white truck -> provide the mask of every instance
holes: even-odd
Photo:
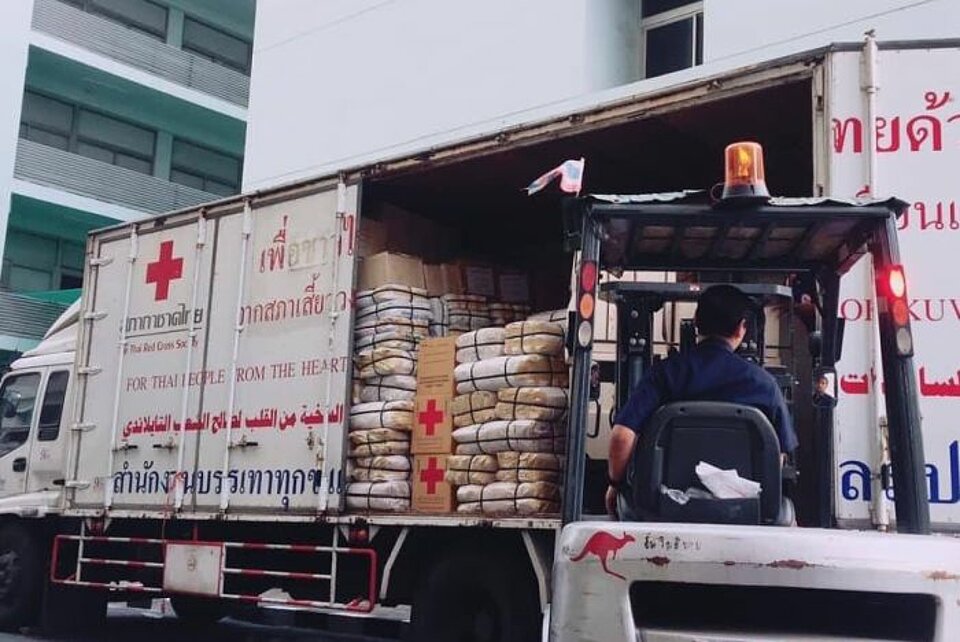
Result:
[[[915,205],[900,215],[904,260],[914,293],[927,288],[919,240],[952,233],[947,182],[916,167],[958,153],[944,116],[959,88],[944,71],[959,54],[951,44],[917,43],[878,49],[871,40],[864,46],[839,46],[639,94],[626,90],[532,122],[498,128],[417,153],[96,232],[89,237],[84,297],[0,383],[0,623],[9,628],[72,605],[167,594],[182,617],[216,619],[237,603],[411,620],[416,639],[530,640],[549,629],[550,640],[696,640],[845,638],[952,640],[959,636],[960,545],[948,538],[752,526],[586,521],[604,491],[603,462],[612,384],[593,418],[588,417],[590,354],[617,367],[626,336],[601,301],[595,323],[580,305],[571,330],[574,362],[563,514],[532,517],[360,513],[344,510],[344,440],[350,395],[353,297],[362,218],[386,202],[422,213],[461,231],[465,251],[527,259],[536,273],[537,307],[564,307],[570,299],[571,248],[583,250],[585,263],[652,271],[691,269],[675,253],[703,242],[681,236],[635,261],[607,262],[600,253],[618,234],[594,234],[613,218],[591,218],[589,212],[648,207],[646,198],[587,198],[562,213],[556,197],[521,197],[518,185],[561,159],[586,156],[589,191],[648,193],[717,183],[724,145],[736,139],[756,139],[766,148],[771,192],[795,196],[897,194]],[[934,459],[924,467],[911,349],[898,349],[889,305],[852,246],[818,264],[846,274],[844,292],[821,282],[827,330],[838,312],[848,315],[842,361],[832,368],[840,332],[828,331],[816,359],[840,389],[836,419],[808,411],[813,365],[801,360],[789,374],[801,446],[796,501],[801,526],[876,526],[923,533],[929,529],[927,482],[938,482],[940,445],[949,441],[949,410],[924,400],[924,440]],[[806,201],[756,209],[779,220],[820,208],[830,216],[866,215],[832,240],[874,242],[879,271],[896,265],[896,230],[890,217],[902,204],[857,207]],[[809,220],[796,237],[774,234],[775,225],[756,227],[755,251],[722,263],[728,278],[777,244],[795,258],[813,246],[830,224]],[[916,323],[917,353],[927,369],[950,356],[926,324]],[[720,249],[751,217],[717,210],[719,224],[702,226]],[[718,601],[721,594],[766,606],[699,617],[687,604]],[[781,613],[768,604],[803,604],[830,617],[771,623],[762,614]],[[704,217],[703,206],[673,195],[642,216],[676,215],[683,207]],[[949,531],[960,515],[935,505],[933,527]],[[917,99],[924,120],[907,120],[896,101]],[[879,321],[880,332],[851,313],[854,298]],[[886,373],[886,390],[867,375],[851,389],[849,373],[869,373]],[[916,619],[905,633],[891,623],[899,615]],[[814,267],[786,260],[778,266],[793,273]],[[666,609],[643,610],[655,596]]]

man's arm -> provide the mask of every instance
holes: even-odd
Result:
[[[615,514],[617,488],[625,477],[630,458],[633,452],[638,433],[661,404],[665,395],[665,378],[663,372],[656,366],[647,371],[626,404],[617,415],[610,437],[608,456],[608,478],[610,482],[606,496],[607,511],[611,514]]]

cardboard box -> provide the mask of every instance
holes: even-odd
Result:
[[[389,284],[403,285],[420,288],[425,288],[423,265],[421,260],[417,257],[389,252],[381,252],[364,258],[360,266],[360,272],[358,286],[359,290],[366,290]]]
[[[424,269],[426,288],[430,296],[442,296],[446,294],[464,294],[464,288],[463,277],[460,268],[457,264],[449,263],[443,264],[425,264]]]
[[[357,247],[358,256],[362,258],[368,257],[387,250],[387,228],[383,223],[377,220],[369,218],[361,218],[359,223]]]
[[[441,265],[443,276],[443,285],[446,294],[465,294],[465,288],[463,276],[459,266],[454,263],[446,263]]]
[[[412,489],[412,507],[415,512],[428,513],[448,513],[454,510],[455,493],[451,485],[444,480],[446,469],[447,455],[419,455],[414,457],[413,466]]]
[[[495,298],[497,294],[496,272],[492,266],[468,262],[458,262],[462,276],[464,289],[464,294],[487,296],[485,297]]]
[[[454,369],[455,367],[456,337],[429,338],[420,343],[417,371],[417,388],[412,438],[412,452],[417,455],[426,454],[451,454],[455,447],[452,436],[453,425],[450,407],[455,391]]]
[[[424,277],[426,289],[429,296],[441,296],[448,293],[445,288],[443,265],[433,264],[424,264]]]
[[[507,303],[511,303],[530,304],[530,282],[529,275],[525,272],[514,270],[501,270],[498,275],[498,300]]]

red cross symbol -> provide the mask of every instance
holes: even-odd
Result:
[[[431,495],[436,493],[436,485],[444,480],[444,472],[437,464],[437,457],[428,457],[428,466],[421,471],[419,477],[421,482],[425,483],[427,487],[427,494]]]
[[[426,405],[426,409],[418,413],[418,422],[425,427],[425,435],[432,436],[436,433],[436,426],[444,420],[444,412],[437,408],[437,403],[436,399],[430,399]]]
[[[170,282],[182,278],[183,264],[183,258],[173,258],[173,241],[165,241],[160,244],[159,256],[157,260],[147,264],[146,275],[146,283],[155,285],[155,301],[160,301],[168,299]]]

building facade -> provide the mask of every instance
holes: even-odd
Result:
[[[533,117],[538,109],[559,112],[561,104],[626,85],[638,92],[840,41],[858,41],[871,28],[881,40],[955,37],[960,18],[960,4],[954,0],[566,0],[492,0],[482,3],[459,3],[440,0],[261,0],[257,7],[255,50],[243,188],[258,188],[420,149],[434,141],[446,141]]]
[[[22,294],[35,298],[70,300],[53,292],[81,287],[85,236],[90,229],[212,200],[240,191],[252,55],[254,0],[13,0],[0,4],[0,47],[5,61],[0,74],[0,296],[11,297],[0,309],[13,310],[23,303]],[[0,350],[27,348],[36,337],[5,330],[0,310]]]

